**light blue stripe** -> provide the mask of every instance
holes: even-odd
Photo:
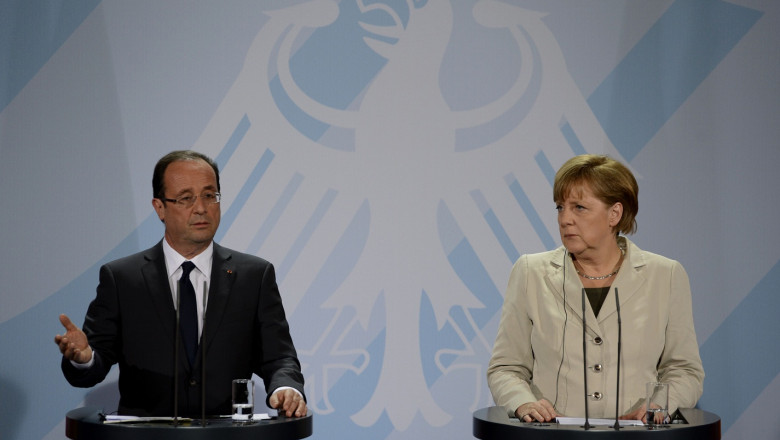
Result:
[[[317,227],[321,222],[334,200],[338,192],[332,189],[328,189],[318,204],[315,210],[283,260],[277,271],[277,277],[280,284],[286,276],[310,239]]]
[[[519,252],[515,247],[492,209],[485,214],[485,218],[505,252],[509,260],[512,262],[516,261],[520,257]]]
[[[471,195],[477,205],[490,228],[509,259],[511,263],[515,261],[519,258],[519,253],[507,233],[500,221],[488,203],[483,194],[479,190],[471,191]]]
[[[308,287],[299,305],[295,310],[295,316],[302,316],[309,324],[314,319],[316,329],[316,321],[324,316],[331,318],[324,309],[323,305],[339,288],[357,264],[365,246],[370,231],[371,215],[368,201],[364,200],[334,247],[322,265],[317,271],[316,275]],[[313,346],[321,336],[307,331],[301,338],[309,340]],[[376,286],[377,291],[381,290],[382,286]]]
[[[576,134],[573,130],[569,122],[566,122],[560,129],[562,134],[566,140],[575,155],[579,155],[586,154],[587,152],[580,140]]]
[[[453,269],[465,285],[484,306],[473,311],[474,320],[481,329],[500,309],[503,302],[503,298],[479,257],[462,231],[452,213],[444,202],[440,200],[437,211],[437,221],[440,231],[440,238],[443,242],[456,242],[455,246],[448,252],[447,257]],[[447,237],[443,237],[445,233]]]
[[[355,267],[365,246],[370,229],[370,209],[366,200],[360,206],[321,267],[314,269],[316,273],[290,318],[290,323],[300,318],[306,322],[306,330],[293,329],[296,346],[303,347],[321,347],[302,360],[307,366],[308,371],[319,372],[328,370],[328,364],[345,362],[344,356],[348,356],[352,359],[359,357],[353,352],[346,354],[335,354],[332,348],[344,343],[341,338],[347,331],[351,334],[348,344],[354,347],[363,347],[363,343],[367,344],[375,333],[375,328],[384,328],[384,319],[374,317],[371,328],[365,330],[365,336],[360,337],[355,333],[357,324],[350,328],[341,325],[345,317],[355,317],[357,312],[351,300],[334,307],[325,307],[324,303],[336,292]],[[325,345],[322,332],[327,329],[329,335],[326,339],[342,341],[337,344]],[[381,286],[375,286],[375,292],[363,292],[369,295],[375,294],[381,290]],[[338,315],[338,323],[331,324],[331,320]],[[383,311],[379,301],[375,307]],[[350,395],[354,396],[354,391],[350,391]]]
[[[151,246],[161,239],[163,227],[156,214],[152,213],[133,231],[114,248],[66,285],[39,303],[0,324],[0,351],[14,355],[4,355],[0,371],[0,439],[42,439],[62,421],[65,413],[72,409],[90,393],[111,392],[115,385],[105,383],[90,389],[70,387],[63,377],[60,368],[60,357],[53,342],[54,335],[63,331],[57,320],[57,316],[62,313],[67,314],[80,327],[86,306],[94,299],[100,266],[115,259],[129,255]],[[105,409],[111,411],[117,409],[115,405]]]
[[[226,144],[224,146],[222,150],[215,159],[216,164],[217,163],[220,170],[224,169],[228,162],[235,152],[251,126],[251,123],[247,115],[245,114],[234,130]]]
[[[482,262],[459,226],[452,213],[444,202],[440,200],[437,211],[437,223],[441,242],[447,254],[448,261],[459,278],[473,295],[485,306],[469,310],[478,329],[482,328],[500,311],[503,301],[503,297],[485,268]],[[453,307],[450,311],[451,321],[440,329],[437,328],[432,305],[428,293],[423,291],[419,318],[420,332],[420,349],[423,354],[422,365],[425,378],[429,387],[443,374],[435,363],[432,354],[443,348],[462,346],[462,342],[452,326],[456,326],[462,331],[465,338],[471,340],[475,335],[476,329],[468,320],[462,307]],[[444,365],[450,365],[456,358],[452,356],[445,356],[441,359]]]
[[[511,173],[505,176],[505,181],[516,200],[528,219],[544,246],[549,250],[556,248],[555,242],[550,234],[547,230],[543,222],[516,178]]]
[[[706,375],[703,395],[698,404],[702,409],[713,412],[721,417],[722,431],[726,432],[731,426],[765,389],[780,373],[780,353],[777,339],[780,334],[780,321],[777,317],[777,313],[780,308],[780,296],[777,291],[780,284],[780,261],[769,272],[742,301],[700,348],[700,352]]]
[[[540,150],[535,156],[535,159],[540,169],[545,176],[549,183],[551,188],[554,184],[554,181],[556,172],[544,152]]]
[[[616,148],[626,160],[631,161],[683,103],[741,39],[763,14],[758,11],[722,1],[708,0],[676,0],[628,54],[597,88],[587,101]]]
[[[482,303],[485,307],[471,310],[475,322],[479,328],[483,328],[500,311],[503,301],[503,297],[471,245],[465,238],[448,257],[454,269],[467,287]]]
[[[474,190],[469,193],[472,197],[480,212],[484,215],[491,209],[489,204],[480,190]]]
[[[300,173],[295,173],[286,186],[281,195],[277,200],[263,223],[256,233],[246,251],[251,254],[257,254],[284,212],[303,181],[303,177]]]
[[[254,169],[244,184],[227,211],[222,217],[221,224],[215,239],[217,242],[221,241],[227,231],[228,231],[259,182],[267,170],[275,155],[271,150],[267,149],[260,158]]]
[[[455,243],[454,247],[447,251],[447,258],[454,271],[474,296],[485,306],[473,311],[474,319],[481,329],[501,308],[501,305],[504,301],[502,296],[473,247],[472,247],[446,203],[439,201],[439,206],[437,210],[437,221],[439,228],[439,237],[442,243]]]
[[[99,4],[101,0],[79,0],[57,1],[35,0],[5,0],[0,3],[0,67],[0,113],[10,103]]]

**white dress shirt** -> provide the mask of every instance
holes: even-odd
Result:
[[[183,270],[180,266],[186,261],[190,261],[195,265],[195,269],[190,272],[190,280],[194,288],[195,293],[198,321],[198,337],[202,332],[205,307],[208,301],[208,289],[210,285],[210,277],[212,264],[213,248],[213,242],[202,252],[190,260],[186,259],[171,247],[166,240],[163,240],[163,249],[167,271],[167,274],[174,306],[175,309],[178,303],[177,298],[179,290],[179,282]]]

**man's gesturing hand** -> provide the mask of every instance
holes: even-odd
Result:
[[[67,359],[81,364],[89,362],[92,358],[92,350],[89,344],[86,336],[84,332],[73,324],[69,318],[62,313],[59,317],[60,323],[64,326],[66,331],[63,335],[56,335],[54,341],[59,347],[61,353]]]

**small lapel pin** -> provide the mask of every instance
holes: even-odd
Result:
[[[234,272],[232,270],[228,269],[227,272],[227,274],[231,274]]]

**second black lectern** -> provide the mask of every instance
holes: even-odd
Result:
[[[512,439],[517,440],[602,440],[606,439],[617,440],[639,439],[660,440],[719,440],[721,436],[721,427],[720,418],[714,414],[696,409],[679,409],[683,423],[675,423],[651,430],[644,426],[630,426],[616,430],[611,427],[600,426],[585,430],[581,426],[563,425],[552,423],[526,423],[508,416],[505,409],[500,407],[488,407],[473,412],[473,436],[482,440]]]

